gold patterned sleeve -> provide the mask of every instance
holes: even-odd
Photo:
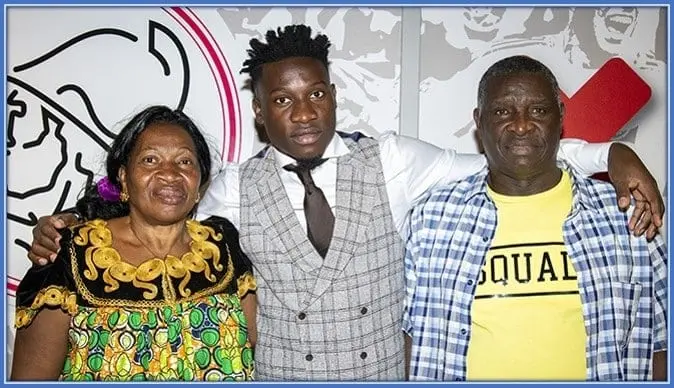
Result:
[[[246,271],[245,273],[238,277],[237,282],[237,293],[239,298],[243,298],[247,294],[251,292],[255,292],[257,288],[255,279],[251,271]]]
[[[248,257],[241,249],[237,238],[235,241],[230,241],[229,245],[230,247],[230,252],[235,269],[235,274],[237,281],[237,295],[242,298],[249,293],[255,293],[257,287],[252,264]]]
[[[241,298],[247,294],[256,291],[257,288],[252,263],[240,247],[238,230],[231,222],[224,218],[213,216],[203,221],[204,224],[211,225],[222,233],[224,238],[218,243],[224,257],[226,251],[231,257],[234,268],[234,276],[236,280],[236,293]]]
[[[71,269],[71,250],[72,232],[71,228],[66,228],[62,233],[60,250],[55,261],[44,266],[34,266],[29,269],[19,284],[16,297],[16,304],[15,325],[17,329],[29,326],[38,312],[45,308],[59,308],[73,316],[77,310],[77,295]]]

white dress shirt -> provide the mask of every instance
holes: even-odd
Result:
[[[403,238],[407,236],[407,218],[409,212],[427,190],[440,183],[458,180],[479,172],[486,164],[486,158],[480,154],[462,154],[450,149],[442,149],[417,139],[399,135],[394,132],[382,133],[379,140],[381,162],[394,223]],[[203,219],[213,215],[228,218],[238,229],[240,214],[239,175],[238,164],[231,163],[226,165],[214,178],[204,197],[198,206],[197,219]],[[585,176],[608,170],[608,155],[611,143],[591,143],[576,139],[563,139],[560,143],[558,157],[567,161],[571,166]],[[322,157],[329,159],[311,172],[315,185],[320,187],[333,210],[336,202],[337,157],[351,152],[336,132]],[[282,153],[272,146],[266,152],[273,152],[282,182],[292,206],[301,225],[306,231],[306,221],[303,207],[305,189],[295,172],[283,170],[284,165],[294,163],[294,159]]]

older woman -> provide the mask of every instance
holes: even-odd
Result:
[[[30,268],[17,291],[16,338],[11,379],[17,380],[252,380],[254,375],[253,354],[255,313],[254,282],[250,263],[239,247],[237,230],[226,219],[213,218],[199,223],[190,217],[208,183],[211,161],[207,143],[193,122],[181,112],[161,106],[151,106],[133,117],[115,139],[107,158],[107,177],[87,190],[76,206],[88,221],[63,230],[57,259],[46,266]]]

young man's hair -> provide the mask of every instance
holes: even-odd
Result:
[[[251,85],[254,94],[258,82],[262,76],[262,64],[277,62],[287,58],[298,57],[307,57],[317,59],[324,65],[327,71],[329,65],[328,58],[328,49],[331,45],[327,36],[319,33],[315,38],[311,37],[311,27],[304,25],[288,25],[283,28],[279,27],[275,30],[269,30],[266,34],[266,44],[255,38],[250,40],[250,49],[247,50],[249,58],[243,62],[243,67],[240,72],[249,74],[251,78]]]

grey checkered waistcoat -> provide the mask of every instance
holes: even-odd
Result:
[[[292,208],[279,176],[273,154],[266,151],[242,164],[240,172],[241,208],[240,241],[243,249],[253,263],[258,287],[257,343],[255,353],[257,380],[402,380],[404,376],[404,350],[401,326],[404,292],[403,242],[393,222],[381,164],[377,142],[356,133],[349,135],[341,134],[351,153],[338,158],[334,233],[325,259],[321,258],[308,239]]]

